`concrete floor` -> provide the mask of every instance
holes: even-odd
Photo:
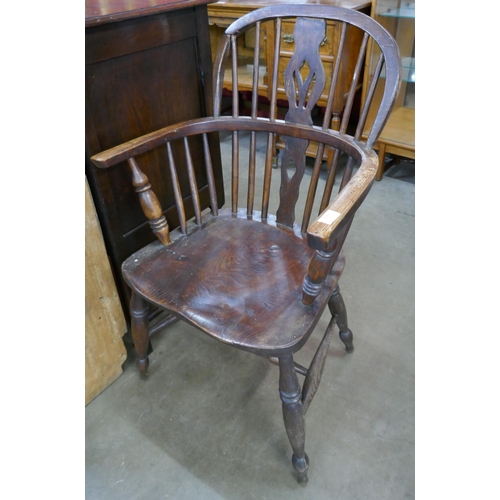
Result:
[[[356,217],[345,245],[346,267],[340,283],[354,337],[355,353],[347,355],[336,333],[332,341],[321,385],[306,417],[306,450],[310,458],[309,483],[304,489],[297,482],[290,462],[291,450],[284,427],[278,390],[278,368],[265,359],[223,345],[180,322],[154,335],[149,381],[140,381],[131,358],[124,364],[124,374],[86,407],[86,498],[93,500],[164,499],[302,499],[373,500],[414,498],[414,413],[415,409],[414,368],[414,193],[414,172],[411,165],[403,163],[387,173],[381,182],[376,182]],[[297,362],[308,365],[329,320],[327,310],[310,341],[296,357]],[[230,137],[222,137],[221,144],[225,166],[230,152]],[[230,178],[225,171],[226,188]]]

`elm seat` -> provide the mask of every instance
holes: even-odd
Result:
[[[156,305],[177,315],[216,339],[248,351],[271,356],[286,348],[294,352],[301,347],[315,327],[343,269],[344,259],[338,258],[332,272],[327,278],[320,294],[310,307],[302,304],[301,287],[310,260],[314,252],[297,232],[279,228],[258,218],[249,220],[244,213],[238,218],[232,216],[230,210],[221,210],[217,218],[213,218],[196,230],[178,239],[166,247],[157,241],[135,253],[125,261],[122,267],[124,277],[129,286]],[[231,292],[228,296],[228,283],[232,283]]]
[[[353,10],[325,5],[276,5],[254,11],[232,23],[221,39],[214,64],[214,116],[171,125],[91,157],[97,168],[119,168],[127,162],[142,210],[158,240],[135,253],[122,264],[123,275],[131,290],[130,312],[132,333],[140,376],[148,378],[150,336],[149,309],[151,304],[191,324],[221,342],[263,356],[279,366],[279,389],[286,432],[293,451],[292,462],[300,484],[308,483],[309,458],[305,452],[305,415],[318,389],[333,332],[336,327],[348,353],[353,352],[353,335],[348,325],[346,308],[338,284],[344,265],[342,248],[355,214],[373,184],[379,163],[373,147],[389,116],[399,90],[401,68],[396,42],[383,27],[366,15]],[[215,188],[212,149],[220,133],[227,134],[232,143],[230,208],[221,210]],[[238,50],[244,46],[247,63],[249,49],[239,37],[255,27],[251,107],[249,116],[240,116]],[[154,155],[165,158],[164,181],[176,199],[177,218],[169,222],[148,178]],[[356,125],[349,122],[369,42],[381,51]],[[327,305],[332,317],[308,369],[296,363],[292,357],[303,346],[317,324]],[[266,118],[257,107],[262,35],[275,47],[267,63],[270,102]],[[343,89],[345,81],[351,81],[347,95],[339,94],[346,101],[338,130],[331,130],[334,97],[338,86]],[[335,25],[334,58],[323,59],[320,46],[326,39],[326,24]],[[226,74],[231,77],[232,103],[231,116],[221,116]],[[313,125],[312,111],[321,96],[328,96],[322,125]],[[202,214],[198,185],[202,183],[209,188],[211,214]],[[306,150],[313,140],[318,151],[312,167],[306,165]],[[284,119],[277,119],[278,102],[285,94],[289,107]],[[366,139],[362,138],[368,112],[376,115]],[[338,194],[332,194],[339,164],[344,164]],[[293,23],[293,37],[283,36],[285,23]],[[257,149],[258,137],[268,144],[263,155]],[[324,157],[327,161],[325,181],[320,181]],[[355,51],[355,67],[341,62],[353,60],[348,51]],[[191,153],[195,142],[204,155]],[[248,153],[243,154],[243,140],[248,141]],[[170,234],[169,223],[181,226]],[[178,176],[178,169],[187,170],[187,176]],[[348,125],[353,125],[354,135],[347,134]],[[225,71],[231,53],[231,71]],[[307,194],[299,204],[299,192]],[[268,208],[277,205],[276,216]],[[301,386],[297,374],[305,377]],[[369,110],[376,101],[377,111]]]

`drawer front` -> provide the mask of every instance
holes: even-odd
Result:
[[[335,43],[338,39],[337,29],[338,23],[334,22],[327,22],[326,33],[325,38],[321,44],[319,50],[321,55],[332,55],[334,48],[339,42]],[[295,49],[295,43],[293,33],[294,33],[295,23],[294,21],[283,21],[282,26],[281,48],[281,52],[293,52]]]

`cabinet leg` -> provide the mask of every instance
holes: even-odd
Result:
[[[379,147],[378,156],[379,163],[377,172],[376,176],[376,180],[379,181],[381,180],[384,172],[385,163],[386,149],[386,145],[383,143],[379,143]]]

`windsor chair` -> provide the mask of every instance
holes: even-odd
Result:
[[[356,211],[370,190],[377,171],[378,159],[372,148],[388,118],[399,88],[400,72],[398,49],[390,34],[370,17],[353,10],[328,6],[295,4],[262,8],[240,18],[227,29],[219,45],[214,65],[214,116],[190,121],[167,127],[93,156],[92,161],[100,168],[114,168],[127,163],[144,213],[158,239],[129,257],[122,265],[123,276],[133,292],[130,304],[132,336],[137,354],[136,364],[142,377],[147,378],[149,359],[148,304],[152,304],[187,322],[208,335],[228,345],[268,358],[279,367],[279,387],[285,427],[293,451],[292,462],[300,484],[306,484],[309,460],[305,450],[304,417],[320,383],[330,341],[336,324],[347,352],[353,352],[353,335],[348,327],[346,309],[338,285],[345,263],[342,247]],[[147,177],[143,154],[157,148],[166,148],[169,161],[165,168],[165,180],[172,185],[181,226],[172,232]],[[347,26],[364,32],[339,131],[329,130],[331,106],[342,61],[350,47],[345,42]],[[228,133],[232,139],[231,207],[223,209],[217,205],[208,136],[213,133]],[[239,116],[237,37],[252,27],[256,29],[251,116]],[[275,31],[269,118],[257,118],[260,37],[261,25],[270,22]],[[381,47],[380,59],[354,134],[350,136],[346,132],[369,40]],[[290,107],[283,121],[276,118],[278,74],[283,19],[295,19],[294,52],[285,71],[284,82]],[[340,22],[341,28],[330,87],[325,91],[326,75],[318,50],[325,35],[326,21]],[[334,164],[345,154],[347,158],[338,194],[332,197],[335,168],[330,168],[321,197],[318,216],[311,217],[325,148],[329,148]],[[211,213],[201,213],[197,191],[197,181],[189,148],[196,140],[202,145],[211,201]],[[331,313],[331,320],[309,368],[294,362],[294,354],[304,346],[327,306]],[[383,97],[366,142],[361,139],[377,78],[385,64]],[[280,161],[279,205],[275,215],[269,211],[276,139],[278,135],[285,141]],[[232,116],[220,116],[224,77],[230,52],[230,73],[233,79]],[[187,221],[183,193],[177,172],[181,167],[187,170],[195,218]],[[323,126],[312,126],[311,111],[319,95],[326,91],[329,95]],[[300,182],[310,181],[300,223],[294,222]],[[310,140],[318,142],[318,154],[311,171],[306,175],[305,151]],[[257,211],[253,206],[258,186],[255,179],[258,168],[263,170],[262,201]],[[243,169],[240,148],[244,135],[249,139],[248,165]],[[266,137],[267,149],[261,163],[256,150],[257,136]],[[245,206],[240,207],[239,193],[245,182]],[[306,377],[301,388],[296,374]]]

